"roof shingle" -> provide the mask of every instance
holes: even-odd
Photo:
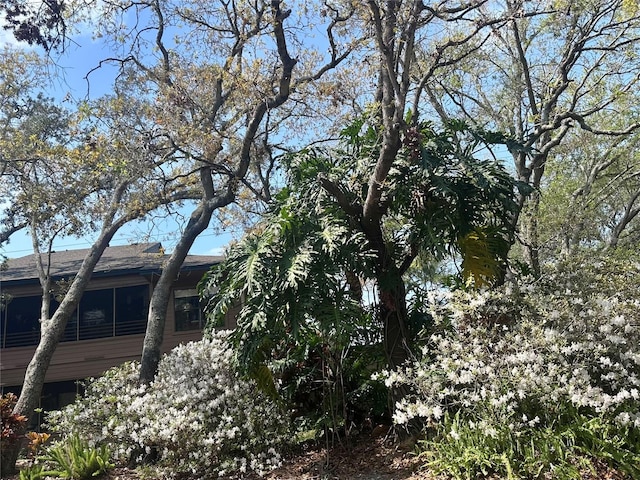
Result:
[[[160,242],[153,242],[110,247],[106,248],[93,273],[93,277],[156,272],[160,272],[169,255],[165,254]],[[73,277],[81,265],[89,249],[78,249],[51,253],[51,277],[56,279]],[[2,282],[9,282],[30,283],[39,279],[36,269],[35,254],[25,256],[8,260],[6,270],[0,272]],[[223,257],[215,256],[187,255],[182,270],[189,270],[209,267],[221,261]],[[46,265],[46,254],[42,254],[43,260]]]

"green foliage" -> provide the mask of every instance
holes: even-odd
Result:
[[[316,411],[324,412],[319,421],[329,421],[334,430],[350,421],[349,400],[365,393],[358,388],[385,359],[383,345],[388,319],[382,312],[382,292],[394,292],[389,297],[396,298],[398,315],[406,315],[404,277],[418,255],[430,262],[462,256],[464,282],[480,286],[498,280],[504,270],[507,252],[513,241],[512,217],[517,210],[514,191],[520,186],[498,162],[476,159],[474,153],[486,143],[507,140],[501,135],[472,130],[462,122],[452,122],[439,132],[428,122],[405,128],[401,148],[385,181],[380,220],[382,239],[362,220],[371,172],[382,145],[375,114],[360,118],[343,130],[340,149],[305,149],[287,158],[287,187],[278,194],[269,213],[257,227],[227,251],[225,261],[212,269],[201,282],[200,291],[206,303],[210,329],[232,308],[239,306],[238,326],[232,337],[237,349],[237,364],[272,392],[266,366],[286,382],[283,390],[299,409],[298,397],[316,401]],[[400,321],[412,337],[402,339],[408,345],[428,318],[413,311]],[[366,285],[377,289],[377,298],[364,296]],[[360,354],[369,359],[363,364]]]
[[[543,258],[552,259],[578,251],[582,248],[603,248],[616,237],[619,245],[629,248],[635,245],[638,239],[637,202],[638,185],[636,173],[640,164],[640,158],[637,153],[640,138],[637,134],[619,138],[594,138],[584,131],[576,131],[571,134],[562,148],[547,161],[545,168],[546,180],[543,185],[540,207],[536,220],[538,225]],[[630,221],[621,232],[615,230],[626,217]]]
[[[52,472],[46,469],[44,465],[40,464],[33,464],[21,470],[19,474],[19,480],[39,480],[44,479],[47,477],[53,476],[57,472]]]
[[[637,446],[638,433],[627,427],[616,426],[601,417],[591,417],[583,415],[570,406],[562,409],[565,413],[559,421],[543,427],[520,429],[504,424],[498,425],[489,436],[471,423],[461,420],[461,411],[453,415],[446,414],[430,439],[420,442],[419,447],[426,464],[437,474],[445,473],[457,479],[471,479],[480,476],[497,475],[501,478],[540,478],[541,474],[558,480],[582,478],[581,473],[592,468],[591,459],[599,459],[634,478],[640,476],[640,450]]]
[[[66,38],[67,18],[65,14],[66,6],[64,0],[53,0],[46,2],[41,6],[35,6],[29,3],[18,0],[5,0],[0,8],[0,13],[3,18],[3,29],[11,31],[17,41],[40,46],[49,52],[56,49],[63,49]]]
[[[506,261],[506,256],[513,239],[512,219],[519,209],[515,199],[516,191],[525,196],[530,192],[529,186],[515,180],[498,161],[477,159],[477,152],[487,145],[502,144],[513,145],[513,140],[501,134],[472,128],[463,121],[452,120],[439,130],[427,121],[406,128],[402,138],[402,147],[385,182],[386,211],[384,229],[385,239],[397,265],[405,264],[419,252],[424,252],[438,261],[457,253],[464,259],[469,257],[464,275],[468,278],[473,276],[480,283],[494,281]],[[365,124],[359,132],[352,128],[343,132],[348,139],[347,149],[338,165],[349,166],[348,174],[334,168],[324,174],[352,196],[356,203],[362,204],[363,186],[367,184],[371,166],[369,160],[379,147],[380,138]],[[495,268],[482,268],[475,272],[469,267],[480,264],[469,260],[477,253],[478,242],[468,251],[470,244],[463,240],[474,233],[485,237],[485,258],[490,258]],[[407,257],[408,252],[415,252],[412,257]]]
[[[459,248],[462,253],[463,260],[461,264],[462,270],[462,279],[466,285],[473,285],[480,287],[490,284],[490,279],[494,279],[500,276],[502,269],[498,259],[503,258],[510,246],[509,242],[499,236],[487,231],[478,229],[467,234],[458,241]]]
[[[95,447],[91,447],[87,442],[82,440],[78,435],[72,435],[66,439],[55,444],[49,447],[44,458],[46,462],[51,463],[54,470],[48,473],[48,475],[77,480],[85,480],[93,478],[105,473],[114,466],[110,461],[111,452],[107,446]]]
[[[343,131],[345,139],[344,149],[328,151],[307,149],[289,157],[287,170],[289,187],[281,192],[270,213],[255,230],[228,250],[225,262],[213,268],[202,281],[201,292],[207,303],[207,313],[213,325],[242,299],[235,339],[240,349],[240,365],[262,365],[268,353],[289,342],[304,344],[308,335],[332,336],[332,345],[346,345],[367,314],[349,276],[360,281],[375,280],[379,287],[398,280],[386,277],[393,272],[404,274],[420,251],[438,261],[456,252],[463,257],[463,275],[469,283],[486,284],[501,275],[509,247],[513,241],[512,216],[517,210],[515,188],[525,188],[513,180],[503,167],[494,162],[474,159],[473,153],[482,143],[506,139],[468,129],[462,122],[454,122],[441,132],[427,123],[407,129],[400,152],[386,181],[384,228],[385,254],[375,251],[355,212],[363,206],[373,155],[379,148],[379,135],[365,119],[359,119]]]
[[[576,451],[588,457],[600,459],[606,463],[614,465],[617,469],[627,474],[632,478],[640,478],[640,429],[631,427],[627,425],[622,426],[613,424],[606,418],[581,415],[576,414],[576,422],[570,425],[576,438],[575,445]]]
[[[274,392],[272,376],[289,379],[281,393],[298,409],[308,412],[323,412],[333,418],[323,407],[322,392],[328,388],[334,397],[332,409],[340,411],[338,423],[342,424],[344,393],[334,390],[351,362],[345,356],[354,339],[372,326],[370,314],[360,302],[360,278],[365,275],[367,248],[362,235],[348,228],[337,210],[331,215],[313,205],[324,200],[319,189],[297,188],[300,183],[314,177],[331,160],[306,151],[290,161],[297,164],[291,171],[292,180],[290,188],[279,193],[277,204],[267,218],[257,229],[227,251],[225,262],[204,277],[200,291],[206,296],[208,316],[213,324],[242,299],[242,307],[237,317],[238,326],[232,337],[239,348],[237,363],[267,391]],[[207,290],[215,290],[213,295],[207,295]]]

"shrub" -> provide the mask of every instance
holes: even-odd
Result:
[[[637,478],[640,474],[640,306],[637,289],[640,274],[640,262],[626,260],[614,268],[615,258],[557,266],[542,279],[533,282],[529,279],[514,290],[476,293],[460,291],[434,296],[431,313],[439,326],[422,352],[422,358],[398,371],[381,374],[388,386],[401,384],[410,387],[413,393],[396,405],[394,420],[400,425],[419,418],[428,426],[428,441],[423,444],[429,462],[435,468],[463,478],[490,471],[509,476],[535,476],[550,471],[555,478],[575,478],[578,471],[577,456],[601,459]]]
[[[51,435],[45,432],[36,432],[32,431],[25,434],[28,441],[27,448],[27,454],[28,458],[34,459],[36,457],[50,437]]]
[[[90,446],[75,433],[65,439],[44,448],[45,452],[42,456],[34,457],[31,464],[27,467],[22,469],[19,476],[20,480],[37,480],[56,477],[77,480],[86,480],[97,477],[105,473],[114,466],[110,461],[110,450],[105,446],[94,448]],[[32,440],[36,437],[40,444],[47,439],[40,434],[32,434]]]
[[[114,369],[88,384],[85,397],[61,411],[50,414],[49,425],[59,431],[77,432],[94,444],[110,445],[118,459],[129,458],[136,463],[153,460],[164,477],[177,477],[185,474],[196,475],[200,478],[209,478],[227,473],[252,471],[262,473],[280,464],[279,450],[288,436],[288,418],[274,401],[260,393],[253,382],[239,378],[232,366],[232,352],[227,345],[227,333],[219,332],[210,339],[179,346],[161,360],[156,380],[147,388],[136,386],[138,365],[130,364]]]
[[[144,395],[147,390],[145,386],[138,387],[139,364],[135,362],[128,362],[108,370],[100,377],[87,379],[85,383],[85,396],[59,411],[47,412],[46,419],[50,430],[68,436],[78,434],[87,441],[90,446],[107,445],[117,461],[127,461],[136,445],[131,439],[131,427],[139,425],[139,414],[129,408],[134,399]]]
[[[0,444],[0,468],[1,474],[9,473],[9,469],[12,463],[8,456],[13,454],[16,448],[19,448],[24,439],[24,430],[28,419],[24,415],[13,414],[13,409],[17,401],[17,397],[12,393],[8,393],[0,396],[0,417],[1,421]]]

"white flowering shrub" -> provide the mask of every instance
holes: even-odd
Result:
[[[138,365],[129,364],[113,369],[89,384],[84,398],[58,412],[49,414],[49,424],[56,430],[65,434],[78,433],[95,444],[108,444],[120,460],[128,459],[137,462],[153,459],[155,467],[164,478],[175,478],[186,474],[206,479],[231,474],[241,475],[249,471],[262,474],[281,464],[280,452],[288,436],[288,418],[274,401],[259,392],[255,384],[238,376],[232,366],[232,352],[227,345],[225,333],[217,333],[210,339],[179,346],[161,359],[156,380],[147,388],[136,386]]]
[[[105,372],[102,377],[86,379],[85,384],[85,395],[63,409],[46,413],[47,425],[52,431],[60,433],[66,438],[71,438],[76,434],[82,437],[92,447],[103,445],[109,446],[119,461],[128,459],[134,447],[130,437],[132,426],[139,426],[140,418],[129,408],[133,400],[143,395],[147,389],[143,386],[138,386],[139,362],[127,362]]]
[[[626,262],[613,272],[606,262],[588,263],[552,271],[544,279],[524,284],[512,292],[499,291],[476,293],[460,291],[433,296],[431,312],[439,329],[423,349],[421,359],[400,370],[380,374],[388,387],[402,385],[413,393],[396,404],[394,419],[400,425],[419,419],[432,427],[428,448],[432,453],[432,465],[462,478],[489,469],[508,475],[530,475],[542,471],[551,471],[555,478],[578,476],[577,456],[603,458],[636,478],[640,475],[640,291],[640,263]],[[615,275],[623,284],[615,284]]]

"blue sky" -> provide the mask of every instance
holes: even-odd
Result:
[[[114,69],[104,68],[92,72],[88,84],[85,78],[88,72],[97,66],[100,60],[114,54],[106,49],[103,43],[93,40],[89,34],[81,34],[73,37],[68,46],[62,54],[53,54],[52,59],[56,65],[51,82],[43,86],[43,90],[48,95],[61,100],[66,96],[75,99],[83,99],[88,95],[93,98],[109,92],[114,73]],[[131,223],[118,232],[111,243],[112,246],[151,241],[160,241],[167,251],[171,251],[177,240],[179,233],[179,226],[176,222],[166,221],[151,223]],[[219,234],[210,229],[202,234],[189,253],[204,255],[208,254],[217,255],[223,253],[224,248],[233,238],[232,234]],[[0,254],[10,258],[19,257],[33,253],[30,237],[24,231],[13,235],[7,244],[0,246]],[[89,236],[78,238],[63,238],[55,244],[56,251],[89,248],[95,239]],[[37,49],[24,44],[17,43],[10,33],[0,28],[0,48],[10,45],[20,48]],[[187,207],[182,214],[187,218],[190,212]]]

